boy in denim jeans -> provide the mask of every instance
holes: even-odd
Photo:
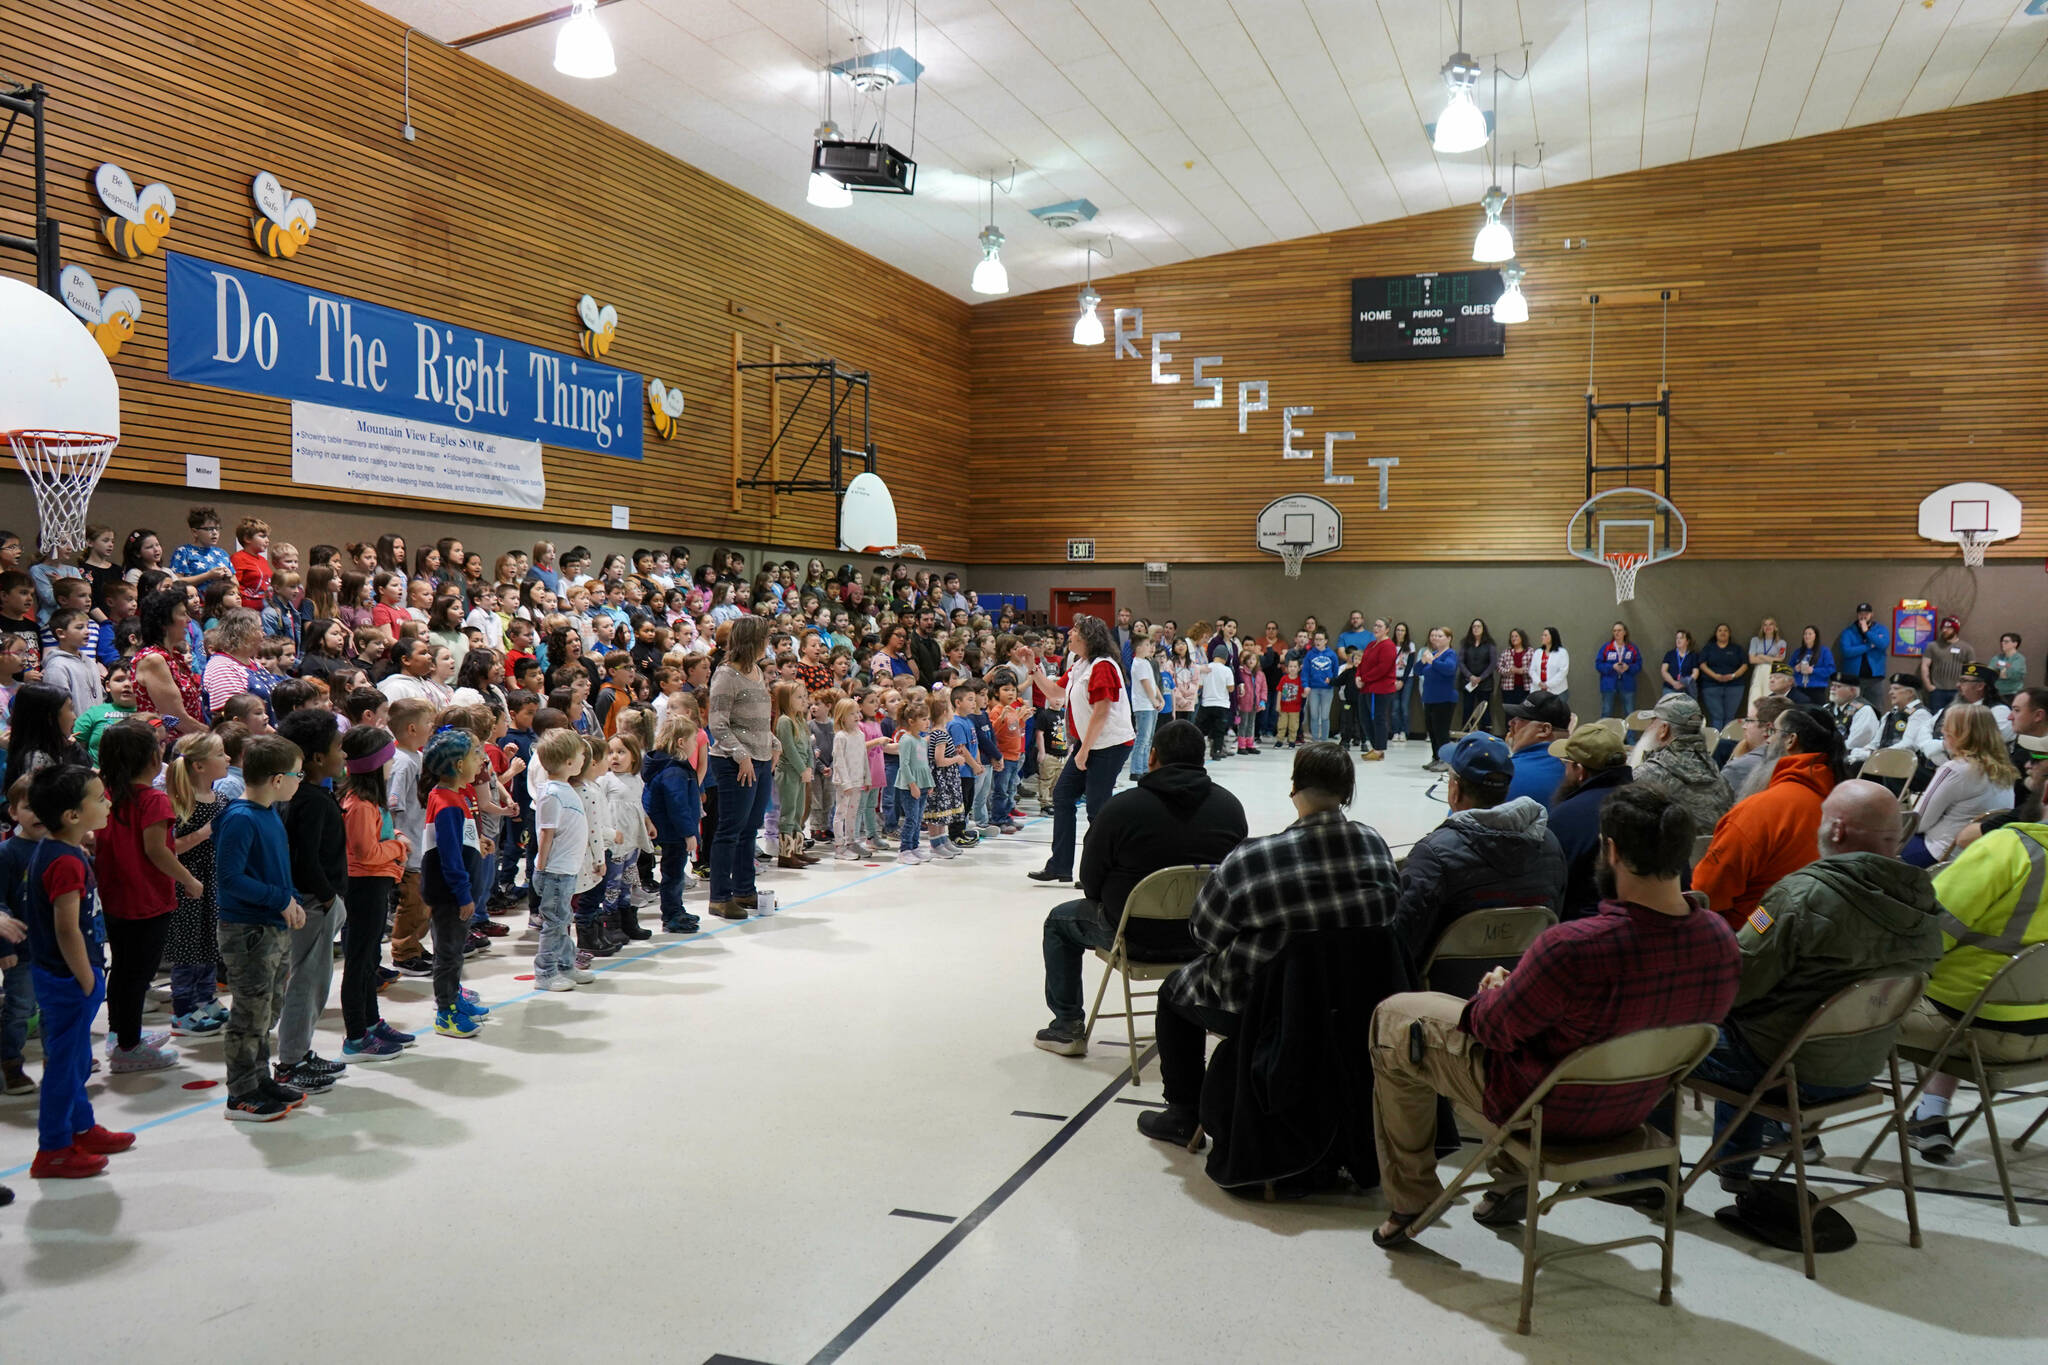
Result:
[[[570,931],[572,894],[588,856],[588,823],[581,794],[570,783],[588,761],[588,747],[572,729],[552,730],[539,740],[534,751],[547,780],[533,807],[537,836],[533,879],[540,898],[541,931],[534,964],[535,987],[547,991],[567,991],[595,980],[593,974],[577,966]]]

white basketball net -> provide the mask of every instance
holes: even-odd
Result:
[[[1969,567],[1982,567],[1991,538],[1988,532],[1965,531],[1958,534],[1965,565]]]
[[[1648,560],[1648,554],[1621,552],[1608,554],[1604,557],[1613,573],[1617,604],[1633,600],[1636,575],[1638,571]]]
[[[1299,578],[1309,545],[1295,545],[1282,543],[1277,550],[1282,561],[1284,574],[1290,578]]]
[[[84,433],[49,431],[14,431],[7,436],[16,459],[32,485],[37,504],[43,546],[73,554],[86,546],[84,531],[89,500],[119,439]]]

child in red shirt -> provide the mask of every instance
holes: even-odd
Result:
[[[235,533],[240,548],[229,557],[234,569],[241,605],[245,608],[260,612],[268,605],[271,593],[272,568],[269,558],[271,532],[266,522],[252,517],[244,517],[238,525]]]
[[[204,897],[204,887],[178,860],[172,834],[178,818],[168,795],[152,785],[163,768],[158,730],[137,718],[112,725],[100,740],[101,779],[112,806],[107,825],[96,835],[94,877],[100,889],[111,959],[107,979],[110,1070],[115,1074],[163,1069],[177,1064],[178,1052],[166,1044],[168,1034],[143,1035],[141,1021],[147,991],[161,963],[176,906],[175,886],[196,901]]]
[[[1286,672],[1278,687],[1276,747],[1298,747],[1300,720],[1303,702],[1303,685],[1300,679],[1300,660],[1290,660],[1286,665]]]

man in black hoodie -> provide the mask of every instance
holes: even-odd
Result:
[[[1113,796],[1089,823],[1076,879],[1083,898],[1060,904],[1049,913],[1044,928],[1045,996],[1054,1021],[1035,1036],[1038,1048],[1064,1056],[1085,1056],[1082,962],[1086,950],[1111,946],[1130,891],[1148,874],[1168,867],[1220,863],[1248,834],[1246,816],[1237,796],[1213,783],[1203,766],[1204,736],[1191,721],[1172,721],[1160,726],[1153,738],[1150,769],[1133,788]],[[1143,961],[1182,962],[1200,955],[1184,923],[1141,920],[1130,925],[1128,940],[1133,958]]]

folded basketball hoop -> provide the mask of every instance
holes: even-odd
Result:
[[[84,324],[59,301],[18,280],[0,276],[0,415],[0,428],[35,493],[43,546],[67,552],[83,549],[87,504],[119,438],[119,388],[106,357]]]
[[[862,472],[850,480],[840,499],[840,547],[856,553],[890,558],[901,557],[926,558],[921,545],[899,542],[897,518],[892,496],[885,482],[873,472]]]

